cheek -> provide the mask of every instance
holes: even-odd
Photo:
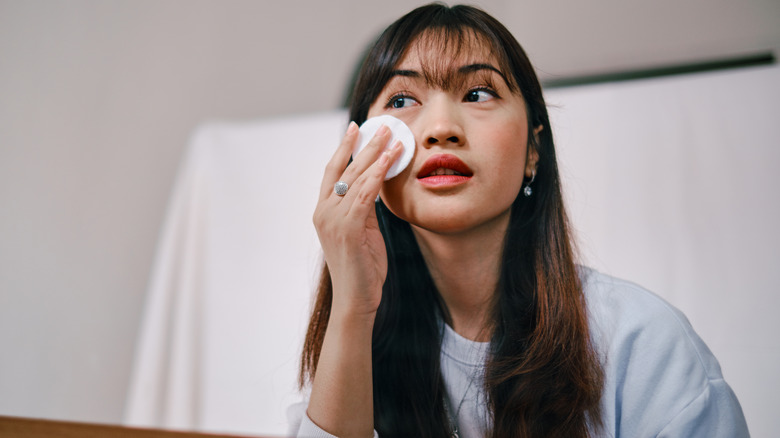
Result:
[[[513,129],[500,129],[492,130],[489,134],[484,137],[486,142],[485,145],[490,150],[485,152],[490,155],[490,160],[503,178],[513,181],[518,181],[522,182],[526,165],[528,141],[527,128],[524,126]]]
[[[380,191],[380,196],[387,207],[396,215],[405,219],[404,214],[401,213],[412,207],[411,202],[403,196],[403,192],[406,178],[408,178],[408,167],[407,170],[397,177],[386,181]]]
[[[367,120],[373,117],[381,115],[387,113],[382,103],[384,98],[381,92],[375,100],[371,105],[368,110],[366,117]]]

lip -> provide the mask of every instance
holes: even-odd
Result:
[[[435,154],[426,160],[417,174],[417,179],[426,186],[435,187],[447,187],[461,184],[470,180],[473,175],[473,171],[464,162],[454,155],[450,154]],[[439,168],[448,169],[458,173],[457,175],[430,175]]]

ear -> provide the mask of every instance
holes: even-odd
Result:
[[[530,178],[536,173],[537,165],[539,158],[537,147],[539,143],[539,139],[538,134],[544,129],[543,125],[539,125],[533,129],[533,141],[529,142],[526,159],[525,173],[525,177]]]

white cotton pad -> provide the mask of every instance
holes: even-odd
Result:
[[[415,142],[414,135],[408,126],[402,121],[390,115],[383,115],[367,119],[359,129],[359,136],[357,144],[352,154],[353,160],[357,155],[366,146],[373,137],[376,132],[382,125],[386,125],[392,131],[392,136],[386,147],[391,145],[400,140],[404,149],[400,156],[390,168],[385,177],[386,181],[400,174],[409,164],[413,157],[415,149]]]

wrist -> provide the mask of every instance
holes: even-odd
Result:
[[[333,296],[331,306],[331,316],[335,315],[341,318],[357,322],[369,322],[373,323],[381,301],[382,291],[381,285],[374,288],[339,288],[334,283]]]
[[[368,327],[372,329],[376,317],[377,309],[372,307],[339,303],[334,299],[331,309],[329,320],[329,326],[336,324],[352,329],[358,329],[361,327]]]

